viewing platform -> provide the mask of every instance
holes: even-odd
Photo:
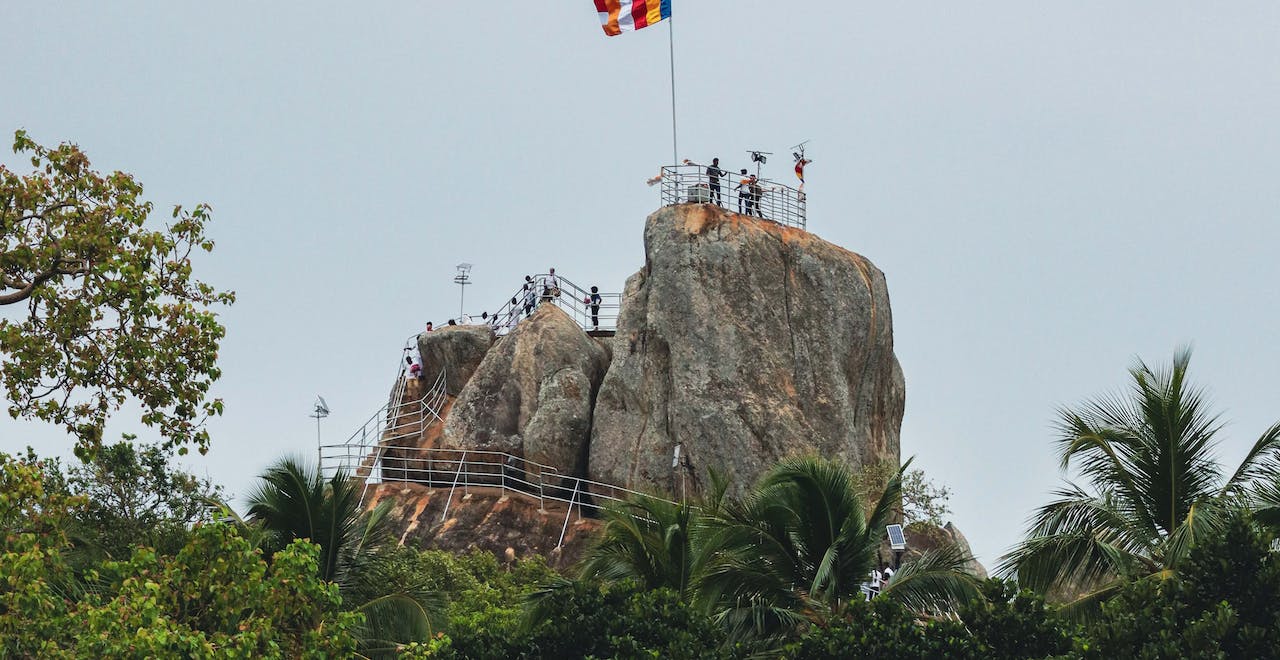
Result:
[[[762,218],[787,226],[808,231],[805,192],[775,181],[761,178],[756,180],[754,186],[745,182],[748,176],[730,172],[720,178],[708,176],[705,164],[662,166],[660,181],[661,199],[663,206],[696,203],[714,203],[730,211]]]
[[[535,308],[545,304],[552,304],[566,313],[591,337],[606,338],[614,336],[620,312],[622,294],[617,292],[591,292],[589,287],[584,288],[561,276],[543,273],[530,276],[532,281],[520,285],[511,296],[503,300],[494,312],[485,311],[480,314],[464,314],[454,320],[460,325],[484,326],[489,328],[499,337],[505,336],[521,321],[529,316]],[[413,335],[407,342],[416,342],[417,335]],[[556,282],[554,286],[547,285],[552,281]]]

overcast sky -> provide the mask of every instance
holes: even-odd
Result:
[[[907,394],[901,449],[952,491],[953,518],[988,567],[1019,538],[1028,517],[1061,479],[1051,442],[1055,409],[1122,386],[1133,357],[1166,364],[1178,344],[1194,342],[1193,378],[1206,386],[1228,422],[1219,453],[1233,467],[1253,440],[1280,415],[1276,245],[1280,245],[1280,4],[1273,2],[768,2],[752,0],[674,0],[680,156],[741,167],[750,148],[777,152],[765,175],[789,178],[788,146],[809,139],[809,229],[872,260],[887,276]],[[615,291],[642,263],[641,227],[660,200],[643,182],[671,158],[667,27],[605,38],[590,0],[550,2],[275,3],[7,2],[0,4],[0,132],[24,128],[40,143],[77,142],[99,168],[131,171],[158,207],[211,203],[216,251],[197,263],[197,274],[240,298],[222,317],[228,329],[215,393],[227,402],[209,454],[183,463],[242,494],[263,465],[288,452],[315,453],[316,429],[308,414],[317,393],[334,409],[321,428],[327,442],[344,438],[386,400],[404,338],[457,312],[456,262],[475,263],[468,309],[496,308],[524,274],[553,266],[576,282]],[[66,450],[58,432],[0,419],[0,450]]]

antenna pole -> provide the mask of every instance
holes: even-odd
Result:
[[[670,75],[672,107],[672,127],[673,153],[672,166],[679,165],[678,154],[677,129],[676,120],[676,102],[674,57],[673,14],[668,19]]]

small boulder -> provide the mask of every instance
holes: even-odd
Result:
[[[445,369],[447,395],[457,396],[473,375],[495,340],[493,331],[489,327],[469,325],[465,326],[447,326],[418,335],[418,345],[423,365],[423,378],[427,383],[434,382],[441,369]]]

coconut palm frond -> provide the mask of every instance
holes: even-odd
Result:
[[[1249,484],[1260,480],[1277,479],[1280,474],[1280,423],[1276,423],[1263,433],[1250,449],[1233,474],[1223,487],[1221,492],[1224,496],[1245,491]]]
[[[770,603],[762,599],[746,599],[718,612],[711,618],[726,631],[727,641],[731,644],[749,645],[761,651],[775,647],[811,621],[802,606]]]
[[[365,615],[365,621],[357,632],[361,649],[369,652],[392,650],[409,641],[418,641],[428,639],[434,631],[444,625],[445,597],[438,592],[403,590],[381,595],[354,608]]]
[[[1214,454],[1222,424],[1207,402],[1204,392],[1188,381],[1190,349],[1180,347],[1169,366],[1156,369],[1138,360],[1130,370],[1130,388],[1122,395],[1106,396],[1060,412],[1058,444],[1064,469],[1074,469],[1092,488],[1092,495],[1073,485],[1057,493],[1060,498],[1037,511],[1025,540],[1003,558],[999,573],[1016,576],[1027,586],[1042,592],[1055,588],[1079,589],[1110,585],[1117,580],[1175,572],[1198,542],[1217,533],[1229,511],[1241,508],[1258,509],[1262,521],[1272,510],[1279,523],[1280,485],[1268,491],[1267,483],[1280,473],[1280,423],[1272,427],[1258,439],[1233,474],[1226,479]],[[1111,594],[1105,587],[1093,591],[1095,600]]]
[[[1104,540],[1085,524],[1071,530],[1066,529],[1050,535],[1033,535],[1024,540],[1013,550],[1001,558],[999,574],[1016,576],[1019,583],[1042,594],[1064,586],[1087,585],[1109,581],[1127,572],[1132,564],[1148,561]]]
[[[966,570],[973,557],[952,543],[925,552],[922,556],[903,565],[893,576],[881,592],[881,597],[892,599],[916,611],[923,612],[952,611],[957,605],[981,598],[980,581]]]
[[[646,588],[670,587],[685,597],[692,581],[693,563],[691,544],[693,513],[689,506],[648,497],[638,497],[626,502],[608,505],[603,512],[606,523],[596,542],[589,548],[578,570],[579,576],[611,582],[629,578],[638,580]]]
[[[342,470],[326,481],[318,469],[301,459],[287,456],[268,467],[249,497],[248,521],[268,532],[274,550],[295,539],[308,539],[320,547],[320,578],[337,584],[347,606],[365,613],[366,621],[360,632],[362,652],[369,653],[392,649],[398,644],[423,640],[443,624],[444,601],[440,594],[413,583],[406,584],[385,552],[393,540],[389,532],[389,503],[384,503],[367,513],[360,510],[360,485]]]
[[[1162,551],[1163,569],[1176,570],[1188,556],[1192,547],[1199,541],[1217,537],[1225,527],[1231,512],[1231,507],[1225,506],[1219,500],[1204,500],[1192,506],[1184,520],[1165,540]]]
[[[1249,502],[1254,511],[1254,516],[1256,521],[1275,530],[1280,531],[1280,473],[1269,481],[1257,484],[1250,495]]]
[[[1121,577],[1110,581],[1084,594],[1069,602],[1059,605],[1056,610],[1059,615],[1071,621],[1079,623],[1086,623],[1095,619],[1101,613],[1101,604],[1114,595],[1129,582]]]

